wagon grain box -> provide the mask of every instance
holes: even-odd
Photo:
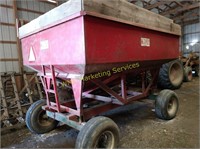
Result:
[[[19,29],[19,37],[21,41],[23,58],[24,65],[38,72],[41,78],[46,95],[46,99],[35,102],[29,109],[26,115],[26,122],[28,127],[32,132],[41,134],[50,131],[56,127],[59,121],[64,123],[80,131],[76,143],[76,148],[86,148],[101,147],[116,148],[119,140],[119,128],[111,119],[103,116],[95,116],[115,108],[132,103],[134,101],[146,98],[154,91],[160,68],[163,64],[178,58],[179,52],[179,40],[181,33],[181,28],[171,20],[134,5],[124,0],[109,1],[107,0],[69,0],[69,1],[55,8],[25,25]],[[178,108],[178,97],[172,90],[162,90],[158,95],[155,102],[155,110],[156,114],[159,118],[168,120],[175,118]],[[59,98],[57,80],[71,82],[66,85],[72,91],[72,99],[61,101]],[[131,90],[129,84],[137,84],[137,90]],[[49,99],[52,93],[56,99]]]

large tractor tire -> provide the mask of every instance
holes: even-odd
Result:
[[[184,75],[184,71],[183,66],[181,62],[182,61],[176,60],[170,62],[169,63],[163,64],[160,70],[159,74],[158,83],[159,87],[163,88],[164,89],[176,89],[180,88],[183,81]]]
[[[26,124],[29,130],[34,133],[39,134],[43,134],[51,131],[52,130],[57,126],[59,122],[51,118],[50,118],[46,115],[46,111],[42,109],[42,105],[43,107],[46,103],[45,100],[38,100],[30,106],[26,114]]]
[[[155,112],[158,118],[165,120],[169,120],[173,119],[176,115],[178,110],[179,105],[178,98],[175,92],[165,89],[167,90],[162,90],[159,94],[156,99],[155,106]]]
[[[184,68],[184,80],[185,82],[189,82],[192,81],[193,76],[192,73],[192,68],[187,66]]]
[[[88,148],[107,148],[112,149],[117,148],[117,146],[119,142],[119,129],[117,125],[110,119],[102,116],[98,116],[98,117],[93,118],[86,123],[80,131],[77,138],[76,143],[76,147],[77,149]]]

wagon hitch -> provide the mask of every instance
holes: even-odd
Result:
[[[68,117],[69,115],[57,112],[46,111],[47,116],[52,118],[53,119],[54,119],[65,124],[66,124],[71,127],[80,131],[82,127],[83,127],[85,123],[80,123],[73,121],[75,120],[70,120]]]

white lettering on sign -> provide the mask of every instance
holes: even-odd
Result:
[[[28,60],[31,62],[32,60],[32,62],[36,60],[34,52],[32,46],[30,49],[29,56]]]
[[[40,41],[40,50],[45,50],[49,48],[49,45],[48,40],[42,40],[44,41]]]
[[[146,47],[150,47],[150,39],[148,38],[141,38],[141,46]]]

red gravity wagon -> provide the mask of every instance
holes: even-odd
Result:
[[[166,18],[152,13],[131,4],[123,0],[116,1],[111,3],[106,0],[97,1],[75,0],[71,0],[54,9],[25,25],[19,29],[19,36],[21,41],[24,65],[38,72],[42,82],[46,96],[46,99],[39,100],[32,104],[26,115],[26,122],[27,126],[32,132],[40,134],[48,132],[52,130],[61,122],[80,131],[77,138],[76,144],[76,148],[116,148],[119,141],[119,127],[109,118],[98,115],[109,110],[132,103],[132,102],[146,98],[153,93],[156,88],[159,71],[163,64],[178,58],[179,52],[179,39],[180,35],[172,26],[178,26],[170,22],[170,26],[164,25],[170,29],[163,29],[159,21]],[[155,113],[159,118],[167,120],[173,119],[176,115],[178,108],[178,97],[172,90],[165,89],[158,94],[155,100]],[[65,86],[72,99],[65,97],[61,101],[59,93],[59,82],[65,82]],[[138,11],[142,11],[158,19],[151,18],[141,19]],[[134,20],[135,16],[129,16],[128,11],[132,11],[137,7],[138,17]],[[111,7],[116,5],[115,3],[120,4],[115,14]],[[154,27],[151,23],[144,25],[149,20],[158,21]],[[127,9],[122,8],[126,6],[127,4]],[[94,8],[99,5],[97,9]],[[119,14],[114,16],[117,12]],[[130,18],[133,20],[126,20]]]

